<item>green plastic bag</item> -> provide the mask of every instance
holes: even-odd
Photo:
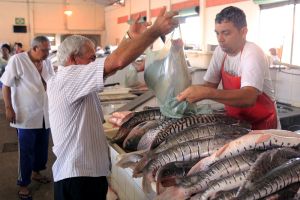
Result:
[[[168,40],[162,50],[156,51],[147,50],[146,55],[146,59],[144,77],[146,83],[149,89],[153,90],[155,94],[158,99],[160,105],[160,109],[163,115],[173,118],[180,118],[186,115],[193,114],[197,113],[197,108],[195,104],[191,104],[187,102],[178,102],[175,97],[186,88],[191,85],[191,77],[188,71],[187,65],[184,54],[183,49],[183,43],[182,39],[177,39],[175,40]]]

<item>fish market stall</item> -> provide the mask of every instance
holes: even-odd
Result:
[[[141,154],[129,150],[133,145],[124,145],[125,132],[131,132],[123,127],[119,130],[105,123],[105,129],[109,138],[115,140],[110,145],[112,163],[111,184],[121,200],[165,199],[186,199],[193,195],[192,199],[228,199],[238,194],[240,199],[260,199],[264,196],[273,197],[276,190],[277,199],[292,199],[299,188],[300,174],[299,150],[300,136],[293,132],[282,130],[271,130],[253,131],[248,134],[249,130],[243,124],[237,125],[235,121],[218,114],[208,115],[191,116],[182,120],[171,121],[168,126],[173,128],[164,129],[164,133],[172,134],[160,136],[156,142],[152,142],[151,146],[146,155],[150,160],[146,163],[132,168],[128,167],[124,159]],[[163,119],[157,110],[150,110],[138,111],[135,115],[137,121],[150,121],[154,118]],[[252,180],[250,186],[244,182],[248,179]],[[131,118],[124,124],[130,124]],[[144,119],[150,112],[148,120]],[[175,135],[173,131],[180,130]],[[143,106],[148,105],[146,100]],[[212,183],[207,185],[207,181]]]
[[[110,177],[110,181],[111,185],[118,195],[121,200],[149,200],[153,199],[157,194],[153,191],[149,193],[144,193],[142,183],[142,178],[132,178],[133,170],[129,168],[124,169],[115,165],[119,159],[120,155],[126,153],[122,147],[115,143],[110,143],[109,147],[110,151],[112,165],[112,169]],[[107,119],[107,115],[115,111],[128,111],[126,110],[140,111],[147,107],[155,107],[159,105],[156,98],[152,92],[147,92],[137,97],[132,100],[126,102],[122,99],[121,107],[118,101],[104,101],[103,111]],[[109,123],[105,123],[104,128],[106,135],[109,140],[115,136],[118,130],[119,129],[114,127]],[[200,103],[206,105],[217,110],[223,107],[223,105],[212,101],[207,100]]]

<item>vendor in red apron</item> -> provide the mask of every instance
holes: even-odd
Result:
[[[204,77],[204,84],[200,85],[192,85],[177,96],[178,101],[184,101],[193,102],[209,99],[224,104],[227,115],[239,119],[247,121],[252,124],[252,130],[269,129],[275,129],[280,127],[279,121],[277,115],[274,92],[270,75],[269,66],[268,61],[262,49],[255,44],[246,40],[247,28],[246,16],[242,10],[236,7],[231,6],[225,8],[215,16],[215,30],[219,44],[214,52],[207,71]],[[222,80],[223,89],[216,89]]]

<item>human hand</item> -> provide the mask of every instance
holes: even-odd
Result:
[[[131,111],[124,111],[120,112],[116,112],[112,113],[112,115],[108,118],[108,122],[109,122],[114,125],[114,126],[119,127],[130,118],[132,117],[134,113]]]
[[[157,18],[154,23],[151,27],[157,34],[158,32],[158,36],[162,36],[167,34],[169,33],[177,27],[178,27],[179,21],[173,17],[179,14],[177,13],[179,12],[175,11],[166,12],[166,7],[164,6],[160,11],[160,12]]]
[[[145,22],[139,23],[140,18],[141,20],[141,15],[139,15],[137,19],[134,20],[133,24],[131,24],[129,28],[128,33],[130,37],[134,38],[141,34],[142,33],[146,30],[148,26],[152,25],[152,22]]]
[[[194,103],[194,102],[203,100],[209,98],[210,94],[210,92],[211,88],[199,85],[192,85],[179,94],[178,93],[177,97],[176,97],[178,101],[183,101],[185,100],[189,102],[190,103]]]
[[[16,116],[14,111],[12,107],[7,107],[6,110],[6,120],[12,123],[16,123]]]

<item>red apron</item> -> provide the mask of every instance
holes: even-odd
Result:
[[[246,108],[242,108],[225,105],[225,109],[228,116],[235,118],[244,120],[250,122],[252,125],[252,130],[273,129],[277,129],[277,113],[275,108],[275,104],[265,93],[261,93],[257,98],[255,105]],[[240,89],[241,85],[241,77],[237,76],[233,76],[224,70],[224,64],[226,56],[225,57],[222,64],[221,71],[222,82],[224,90],[236,89]]]

